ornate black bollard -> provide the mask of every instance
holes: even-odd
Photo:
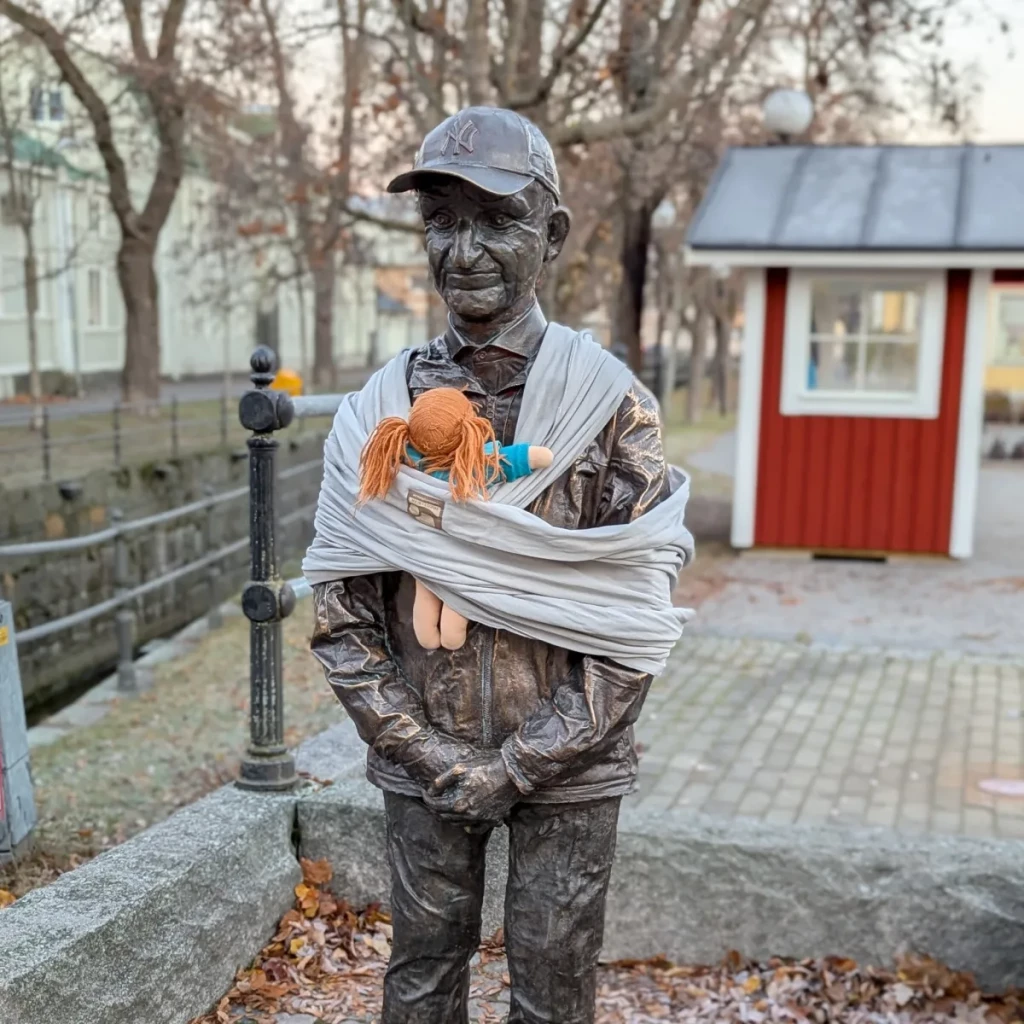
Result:
[[[276,451],[279,445],[272,433],[289,425],[293,417],[293,405],[286,394],[268,389],[274,377],[276,358],[272,350],[261,346],[254,351],[250,362],[255,389],[245,393],[239,403],[239,419],[244,428],[253,432],[248,440],[250,476],[249,520],[250,526],[251,578],[242,595],[243,612],[250,621],[250,672],[251,676],[250,741],[237,785],[249,790],[283,790],[297,782],[294,760],[285,747],[282,677],[281,623],[294,609],[295,596],[288,584],[279,578],[276,551],[277,518],[276,503]]]

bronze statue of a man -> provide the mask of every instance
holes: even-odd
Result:
[[[461,650],[423,650],[413,634],[413,580],[405,574],[381,572],[316,585],[313,651],[368,748],[368,778],[384,791],[394,933],[393,952],[385,981],[383,1024],[455,1024],[468,1021],[469,962],[480,941],[485,849],[491,830],[504,823],[511,839],[504,930],[511,985],[510,1024],[583,1024],[594,1020],[595,982],[620,799],[634,787],[637,765],[632,730],[652,677],[599,656],[584,655],[474,623]],[[528,374],[548,325],[535,295],[541,271],[558,255],[570,228],[551,148],[535,125],[509,110],[470,107],[428,133],[412,170],[391,181],[389,191],[418,193],[432,278],[449,311],[449,329],[411,355],[406,378],[412,398],[438,386],[462,389],[493,425],[499,443],[512,443]],[[548,523],[571,530],[632,522],[670,493],[656,402],[643,386],[634,382],[608,424],[528,510]]]

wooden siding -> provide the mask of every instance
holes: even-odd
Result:
[[[826,551],[949,553],[961,381],[970,271],[949,270],[947,282],[947,303],[939,417],[931,420],[853,417],[784,416],[779,412],[788,270],[775,268],[767,270],[763,374],[754,544],[767,547],[792,547]]]

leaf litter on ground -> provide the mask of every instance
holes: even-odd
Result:
[[[597,1024],[933,1024],[1024,1024],[1024,996],[1012,991],[999,996],[984,995],[968,973],[954,971],[927,957],[905,956],[892,970],[863,966],[850,959],[831,957],[800,960],[772,958],[758,964],[730,951],[717,966],[677,965],[663,957],[619,961],[602,965],[598,976]],[[329,891],[332,872],[328,862],[302,860],[303,880],[296,888],[295,906],[285,914],[273,939],[249,966],[237,973],[234,985],[213,1010],[190,1024],[274,1024],[278,1014],[307,1014],[324,1024],[378,1024],[383,984],[392,938],[391,917],[376,904],[357,911]],[[507,1012],[510,983],[501,930],[482,944],[472,963],[470,1003],[473,1024],[499,1024]]]

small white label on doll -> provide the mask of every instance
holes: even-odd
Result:
[[[444,502],[430,496],[417,492],[411,491],[408,496],[407,505],[408,513],[420,522],[435,529],[441,529],[444,506]]]

